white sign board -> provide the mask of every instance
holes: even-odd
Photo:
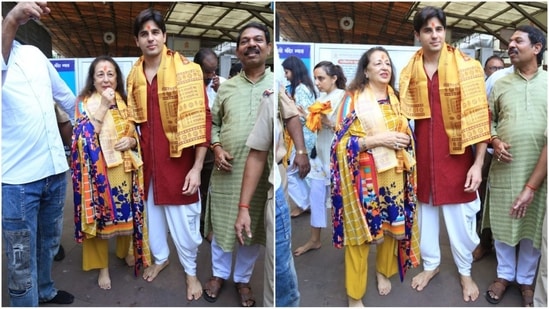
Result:
[[[76,68],[77,88],[77,94],[80,93],[85,85],[88,72],[89,68],[91,64],[95,58],[77,58]],[[129,73],[133,65],[138,58],[136,57],[115,57],[113,58],[119,66],[122,72],[123,76],[124,84],[124,89],[126,86],[126,80]]]
[[[354,77],[356,73],[359,60],[364,53],[370,49],[379,45],[340,44],[339,44],[314,44],[314,64],[326,60],[341,66],[347,79],[348,85]],[[398,84],[400,72],[409,61],[413,55],[420,47],[414,46],[399,46],[385,45],[381,46],[387,50],[394,66],[395,70],[393,73],[395,77],[395,88],[398,89]]]
[[[306,63],[310,71],[311,77],[313,76],[313,69],[316,64],[322,61],[330,61],[335,64],[341,66],[349,84],[356,74],[358,62],[362,55],[368,50],[379,45],[343,44],[319,43],[305,43],[277,42],[277,52],[283,60],[289,55],[298,56]],[[415,53],[421,47],[415,46],[402,46],[384,45],[383,47],[387,50],[395,68],[394,77],[395,75],[395,89],[398,89],[398,81],[401,71]],[[277,74],[277,80],[281,80],[284,75],[282,68],[280,64],[275,67],[283,72]],[[304,53],[303,58],[295,52],[297,46],[301,50],[310,51]],[[293,49],[293,54],[289,52],[291,46]]]
[[[194,57],[200,48],[201,47],[201,43],[199,39],[194,39],[178,37],[170,36],[167,39],[167,44],[168,48],[176,51],[188,58]]]

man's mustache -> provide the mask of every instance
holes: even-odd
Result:
[[[244,54],[246,56],[250,55],[252,52],[258,54],[260,53],[260,50],[257,48],[249,48],[251,49],[247,49]]]

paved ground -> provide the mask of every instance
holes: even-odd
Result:
[[[73,214],[71,188],[69,187],[64,215],[64,226],[62,242],[66,252],[66,258],[59,262],[54,262],[53,275],[57,288],[72,293],[75,297],[74,303],[66,307],[239,307],[240,302],[232,279],[226,282],[217,302],[213,304],[208,302],[202,298],[197,301],[190,302],[186,300],[186,293],[185,274],[170,239],[171,250],[169,266],[163,270],[153,282],[149,283],[143,280],[141,276],[135,277],[132,268],[127,267],[122,260],[117,259],[114,254],[114,241],[111,241],[111,258],[109,262],[112,285],[112,290],[102,290],[97,285],[97,279],[98,271],[84,272],[81,267],[82,261],[82,247],[73,240]],[[197,275],[203,284],[211,275],[211,257],[209,243],[204,241],[199,249]],[[263,305],[263,260],[264,250],[262,247],[251,281],[258,307]],[[7,292],[7,280],[6,265],[2,262],[2,307],[9,306],[9,296]],[[4,262],[5,253],[1,253]]]
[[[481,294],[477,301],[466,303],[462,298],[458,274],[451,255],[447,234],[441,232],[442,262],[439,273],[421,293],[411,289],[411,280],[414,275],[420,272],[421,268],[409,270],[403,282],[399,280],[398,275],[391,278],[392,290],[388,296],[380,296],[377,291],[375,276],[375,248],[371,250],[369,257],[369,274],[366,294],[363,300],[364,305],[370,307],[496,307],[486,301],[484,294],[489,285],[496,275],[496,258],[494,253],[473,264],[472,275],[479,287]],[[344,261],[343,250],[335,249],[331,243],[331,228],[322,231],[322,247],[298,257],[294,257],[301,296],[301,307],[346,307],[348,303],[344,285]],[[306,242],[310,235],[310,215],[304,214],[292,220],[292,245],[294,249]],[[508,290],[498,307],[521,307],[521,296],[517,285],[513,285]],[[446,227],[441,224],[443,231]]]
[[[202,299],[190,302],[186,300],[186,289],[183,268],[179,263],[172,245],[170,258],[171,264],[151,283],[147,283],[140,277],[134,277],[132,269],[127,267],[122,260],[116,259],[111,246],[111,271],[112,289],[107,291],[100,289],[97,285],[97,271],[84,272],[81,268],[82,249],[72,238],[73,231],[72,206],[67,202],[64,219],[65,220],[62,243],[66,251],[66,258],[60,262],[54,262],[54,277],[57,287],[75,294],[75,302],[68,307],[239,307],[238,297],[232,281],[227,281],[217,302],[212,304]],[[473,265],[473,277],[479,286],[481,294],[477,302],[467,303],[463,301],[457,271],[453,263],[444,226],[441,235],[442,257],[441,271],[421,293],[410,288],[411,278],[422,269],[410,269],[403,283],[399,282],[398,276],[391,278],[392,292],[387,296],[381,296],[377,293],[374,268],[370,266],[368,287],[363,302],[368,307],[492,307],[485,299],[484,294],[489,284],[495,277],[496,258],[494,253]],[[334,249],[331,244],[331,229],[324,229],[322,233],[322,248],[309,252],[302,256],[294,258],[298,277],[302,307],[347,307],[347,300],[343,281],[344,277],[343,250]],[[308,213],[292,220],[293,230],[293,248],[296,248],[308,239],[310,231]],[[204,283],[211,275],[210,246],[205,240],[199,249],[198,276]],[[263,248],[251,281],[257,301],[257,306],[262,306],[263,278]],[[498,307],[520,307],[521,297],[517,286],[511,286]],[[9,306],[6,283],[6,266],[2,262],[2,306]],[[368,258],[371,266],[375,264],[375,247]],[[67,200],[70,201],[70,190],[67,194]]]

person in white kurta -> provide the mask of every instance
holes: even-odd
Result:
[[[311,159],[311,170],[308,175],[310,188],[309,197],[311,201],[311,237],[305,244],[299,247],[294,251],[294,255],[298,256],[312,249],[317,249],[321,247],[321,241],[320,239],[321,229],[326,227],[327,222],[326,213],[326,208],[329,204],[330,166],[330,149],[334,134],[335,122],[335,112],[340,104],[347,98],[345,90],[346,80],[341,67],[328,61],[322,61],[317,64],[314,69],[314,74],[315,84],[321,94],[317,101],[321,103],[330,102],[332,112],[322,115],[322,128],[317,132],[316,149],[317,156]]]

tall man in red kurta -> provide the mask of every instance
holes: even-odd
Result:
[[[471,276],[472,252],[480,240],[476,232],[476,214],[480,208],[480,201],[477,190],[482,180],[481,170],[489,137],[489,114],[484,87],[484,75],[481,64],[445,43],[446,16],[440,8],[425,7],[414,16],[415,38],[420,41],[422,47],[412,58],[401,74],[400,89],[402,111],[407,117],[415,120],[417,175],[417,196],[420,203],[420,249],[423,260],[424,271],[412,278],[412,288],[422,291],[438,272],[441,259],[439,243],[439,209],[442,209],[454,260],[460,274],[460,279],[464,301],[475,301],[480,293]],[[476,147],[477,152],[473,153],[472,145]]]
[[[198,300],[202,295],[202,286],[196,275],[196,263],[198,247],[203,241],[199,230],[201,206],[199,191],[201,172],[205,154],[211,138],[211,117],[206,99],[201,68],[181,55],[166,48],[166,29],[163,17],[158,11],[148,9],[141,12],[137,17],[134,24],[134,34],[136,43],[143,53],[133,67],[128,76],[128,109],[139,128],[144,163],[145,183],[146,214],[148,219],[150,247],[155,263],[144,270],[143,278],[150,282],[168,265],[169,249],[167,240],[168,230],[176,247],[179,259],[185,270],[188,300]]]

